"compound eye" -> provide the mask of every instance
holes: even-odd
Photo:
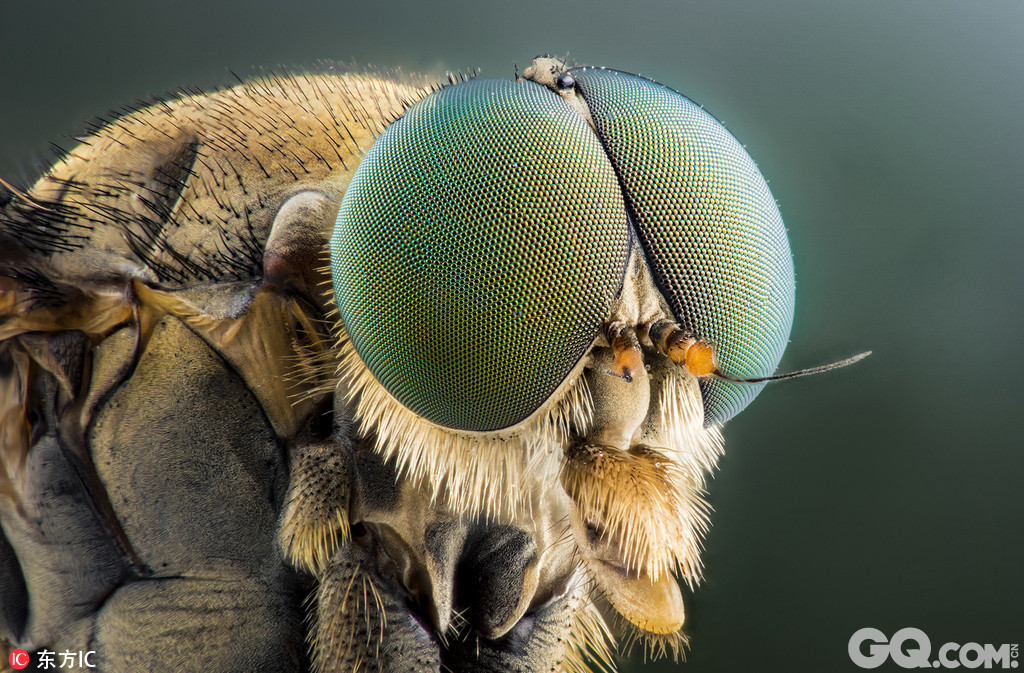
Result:
[[[615,172],[592,130],[557,94],[530,81],[473,80],[441,89],[414,104],[377,139],[357,169],[343,199],[330,245],[333,285],[342,323],[359,355],[377,381],[407,409],[437,425],[464,431],[490,431],[510,427],[529,417],[551,397],[589,348],[622,282],[630,241],[626,209]]]
[[[681,94],[644,78],[612,70],[580,68],[570,70],[623,184],[642,247],[659,286],[681,326],[714,345],[721,370],[743,379],[770,375],[777,366],[789,337],[794,305],[794,276],[790,249],[781,216],[766,183],[748,153],[716,119]],[[735,383],[708,377],[701,381],[706,423],[722,423],[741,411],[765,385]]]

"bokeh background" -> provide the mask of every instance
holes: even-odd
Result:
[[[798,281],[796,318],[783,370],[835,360],[870,347],[876,354],[853,369],[772,386],[726,428],[727,452],[709,493],[715,512],[706,545],[706,583],[688,599],[692,645],[686,664],[626,664],[626,671],[857,671],[846,654],[849,637],[861,627],[923,629],[934,642],[1024,643],[1024,347],[1024,1],[925,0],[834,2],[811,0],[520,2],[219,2],[184,0],[171,3],[39,1],[4,4],[0,11],[0,176],[24,184],[46,160],[48,140],[68,146],[89,118],[137,99],[193,84],[208,87],[232,83],[228,69],[247,76],[255,66],[314,66],[319,58],[431,73],[480,68],[484,76],[510,77],[539,53],[566,54],[579,63],[610,66],[651,76],[702,103],[746,145],[768,179],[790,232]]]

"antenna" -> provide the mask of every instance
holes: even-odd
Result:
[[[757,383],[775,381],[795,378],[817,374],[848,366],[860,361],[871,355],[873,351],[866,351],[843,360],[827,364],[799,370],[784,374],[764,377],[746,378],[735,377],[720,370],[716,367],[711,374],[717,377],[729,381],[739,383]]]

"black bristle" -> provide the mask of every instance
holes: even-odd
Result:
[[[248,157],[248,158],[256,163],[262,172],[264,173],[265,177],[269,179],[271,176],[263,164],[256,155],[252,155]]]
[[[23,266],[5,270],[5,274],[12,278],[20,284],[22,289],[29,291],[26,299],[28,310],[39,308],[50,308],[60,306],[67,302],[67,293],[46,275],[37,269],[29,266]]]
[[[63,161],[68,157],[68,150],[62,146],[52,141],[48,143],[48,147],[55,163]]]
[[[328,171],[333,171],[332,165],[328,162],[324,156],[313,147],[308,147],[307,150],[312,154],[322,163],[327,167]]]
[[[0,232],[7,233],[34,254],[49,255],[59,251],[70,251],[82,247],[91,226],[82,222],[78,208],[62,201],[69,190],[81,190],[80,184],[70,181],[54,181],[60,185],[59,196],[53,200],[41,200],[33,198],[21,190],[15,191],[0,214]]]
[[[304,172],[307,176],[311,174],[310,170],[306,166],[306,162],[303,161],[292,149],[288,148],[288,152],[293,156],[299,166]]]

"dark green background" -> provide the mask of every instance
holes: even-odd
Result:
[[[797,316],[783,369],[805,367],[871,347],[876,355],[853,369],[768,387],[750,408],[726,426],[727,452],[710,490],[715,512],[706,550],[707,582],[688,602],[693,645],[683,671],[855,671],[846,653],[849,636],[860,627],[921,627],[934,642],[1024,643],[1024,495],[1022,328],[1024,324],[1024,2],[829,2],[740,2],[518,2],[482,8],[477,2],[288,3],[262,2],[207,7],[205,2],[142,3],[66,2],[5,3],[0,16],[0,176],[21,181],[32,176],[32,156],[45,157],[47,140],[75,134],[88,118],[124,103],[180,86],[230,83],[226,68],[251,75],[253,66],[310,65],[322,58],[432,72],[480,67],[485,76],[510,76],[539,52],[570,53],[577,61],[644,73],[703,103],[745,143],[769,181],[790,231],[797,276]],[[649,670],[677,670],[663,663]]]

